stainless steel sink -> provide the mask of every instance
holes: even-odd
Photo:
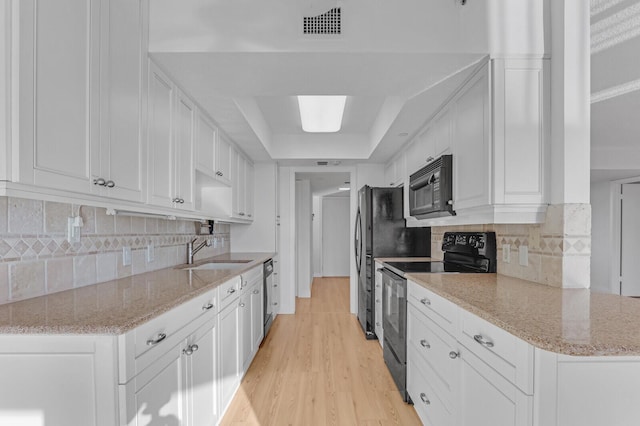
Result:
[[[234,269],[243,267],[247,262],[242,263],[236,262],[229,263],[217,262],[211,262],[207,263],[200,265],[185,269],[191,269],[197,271],[212,269]]]

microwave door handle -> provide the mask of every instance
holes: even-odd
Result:
[[[426,186],[431,182],[433,178],[433,174],[428,174],[416,179],[410,183],[410,189],[413,190],[417,190],[422,188]]]

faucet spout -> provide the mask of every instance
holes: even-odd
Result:
[[[206,246],[211,246],[211,240],[207,239],[201,242],[195,249],[193,245],[197,239],[197,237],[187,243],[187,264],[193,264],[194,259],[194,255],[199,251]]]

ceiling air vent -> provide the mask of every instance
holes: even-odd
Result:
[[[303,35],[341,35],[341,7],[336,7],[322,14],[309,17],[303,17]]]
[[[320,166],[326,166],[328,165],[328,161],[317,161],[317,165]]]

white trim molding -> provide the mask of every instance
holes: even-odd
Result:
[[[640,90],[640,79],[639,79],[628,82],[605,89],[599,91],[591,94],[591,104],[600,102],[617,97],[634,92]]]
[[[603,19],[595,21],[591,26],[591,53],[593,54],[615,46],[630,39],[640,36],[640,4],[634,4],[615,13]],[[594,14],[592,7],[591,16]],[[614,0],[608,3],[614,3]]]

